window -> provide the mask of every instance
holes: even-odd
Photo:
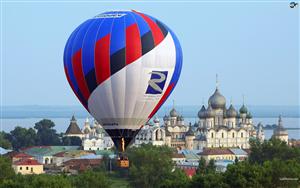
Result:
[[[22,167],[18,168],[21,170],[22,170]]]
[[[211,133],[211,138],[213,138],[213,133]]]
[[[30,167],[26,167],[26,170],[30,169],[28,168]]]
[[[243,133],[241,133],[241,138],[243,138]]]
[[[31,172],[33,172],[33,167],[31,167]]]
[[[224,138],[224,133],[222,131],[222,138]]]
[[[235,135],[233,134],[235,133],[232,133],[232,137],[233,139]]]

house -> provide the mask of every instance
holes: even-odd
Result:
[[[206,148],[201,152],[198,154],[206,160],[206,161],[215,160],[230,160],[234,161],[235,160],[235,156],[233,152],[229,149],[227,148]]]
[[[65,172],[68,172],[72,174],[78,174],[78,172],[82,172],[86,170],[94,168],[99,167],[101,163],[101,159],[72,159],[63,163],[63,168],[61,169]]]
[[[40,174],[44,173],[43,166],[43,165],[36,160],[35,160],[31,158],[26,158],[13,162],[12,166],[16,174],[18,173],[23,174]]]
[[[172,156],[172,160],[177,164],[179,164],[185,161],[186,160],[185,156],[181,153],[173,153]]]
[[[72,159],[79,158],[83,156],[89,155],[91,154],[95,154],[95,152],[93,151],[76,150],[70,150],[72,151],[64,151],[54,154],[52,160],[53,158],[53,164],[57,165],[55,166],[60,166],[65,162]]]
[[[12,160],[12,164],[13,163],[20,160],[25,159],[34,159],[34,157],[25,153],[15,151],[11,151],[13,152],[10,152],[4,155],[8,157]]]
[[[244,161],[247,157],[248,159],[248,153],[242,149],[238,148],[230,148],[229,150],[235,155],[235,159],[236,158],[240,161]]]

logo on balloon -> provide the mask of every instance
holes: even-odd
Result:
[[[169,71],[153,71],[149,73],[151,74],[151,76],[150,80],[148,82],[148,87],[146,91],[146,94],[161,94],[163,91],[165,84],[168,72]]]

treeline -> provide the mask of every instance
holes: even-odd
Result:
[[[51,146],[60,145],[75,145],[80,146],[81,144],[81,139],[78,137],[63,137],[63,135],[62,134],[58,134],[55,129],[54,130],[55,125],[52,121],[47,119],[43,119],[35,124],[34,128],[24,128],[19,126],[15,127],[10,133],[3,132],[5,131],[0,132],[0,147],[7,149],[19,150],[21,148],[32,146],[48,146],[53,145]]]

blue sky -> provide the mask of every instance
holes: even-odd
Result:
[[[245,94],[245,103],[253,105],[299,105],[299,8],[290,9],[287,2],[244,3],[240,2],[207,3],[203,2],[193,3],[174,2],[158,3],[119,3],[3,3],[2,11],[2,55],[2,93],[3,105],[80,105],[68,84],[63,69],[63,51],[66,41],[73,30],[83,21],[107,10],[135,9],[153,16],[165,23],[175,32],[179,39],[183,49],[184,58],[181,76],[176,88],[166,103],[170,105],[173,99],[179,104],[189,105],[201,104],[203,99],[206,101],[215,89],[215,74],[219,74],[220,90],[227,99],[228,104],[231,98],[234,104],[242,104],[242,94]]]

